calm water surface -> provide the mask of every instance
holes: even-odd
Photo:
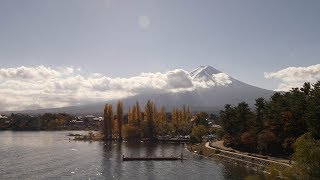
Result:
[[[241,167],[228,163],[216,161],[189,153],[186,149],[184,145],[168,144],[159,144],[141,143],[137,144],[123,143],[111,143],[107,144],[99,142],[89,142],[69,141],[69,131],[54,131],[24,132],[0,131],[0,179],[136,179],[202,179],[242,179],[249,175],[257,173],[247,168]],[[183,161],[158,161],[122,162],[122,155],[155,155],[159,156],[164,155],[179,155],[183,153],[187,160]],[[87,133],[85,132],[77,132],[73,131],[72,133]]]

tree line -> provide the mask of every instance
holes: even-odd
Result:
[[[57,130],[66,129],[72,119],[74,119],[74,116],[64,113],[60,113],[56,114],[46,113],[42,115],[32,116],[34,115],[20,114],[16,114],[12,113],[9,117],[8,119],[11,123],[3,125],[3,123],[1,123],[0,129],[21,130]]]
[[[220,113],[221,124],[225,131],[224,144],[225,146],[244,151],[271,155],[276,156],[284,156],[292,158],[296,161],[294,168],[290,170],[293,178],[299,177],[303,179],[307,179],[316,177],[320,179],[320,80],[314,84],[304,83],[303,88],[294,88],[288,92],[277,92],[268,100],[261,98],[256,99],[255,107],[252,111],[246,102],[240,102],[237,106],[225,105],[224,109]]]
[[[192,126],[191,117],[192,119],[191,112],[189,106],[184,105],[180,108],[173,108],[172,112],[167,112],[164,106],[158,108],[156,104],[150,100],[147,101],[145,105],[143,111],[138,102],[131,106],[130,106],[127,114],[124,114],[124,107],[122,101],[118,100],[115,116],[113,112],[113,108],[111,104],[106,104],[104,108],[104,117],[103,128],[104,140],[111,140],[116,139],[120,141],[125,138],[127,140],[137,140],[142,139],[155,140],[159,136],[163,136],[167,135],[171,136],[184,135],[189,135],[191,131]]]

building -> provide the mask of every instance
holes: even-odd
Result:
[[[88,125],[93,125],[94,124],[94,120],[95,116],[91,115],[87,115],[83,117],[85,118],[83,119],[85,124]]]

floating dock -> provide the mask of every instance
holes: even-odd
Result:
[[[166,156],[159,157],[153,156],[147,157],[149,156],[143,157],[135,157],[131,156],[129,157],[125,157],[123,154],[123,161],[173,161],[182,160],[180,161],[184,160],[182,154],[180,154],[182,155],[177,157],[173,156],[165,157]]]
[[[166,143],[188,143],[189,141],[189,139],[158,139],[159,142]]]

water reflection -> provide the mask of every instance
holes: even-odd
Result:
[[[70,133],[66,131],[52,132],[22,132],[0,131],[0,179],[90,179],[190,179],[242,179],[247,176],[256,174],[255,172],[242,167],[205,158],[188,152],[183,145],[169,144],[154,144],[145,142],[141,143],[126,143],[108,142],[110,143],[69,141],[69,137],[65,136]],[[142,161],[122,162],[122,155],[147,156],[145,155],[168,156],[172,155],[178,156],[182,153],[187,160],[183,161]]]

